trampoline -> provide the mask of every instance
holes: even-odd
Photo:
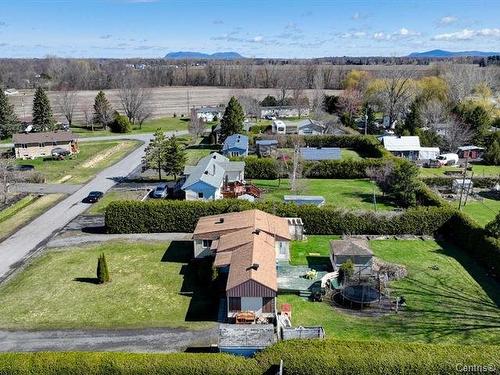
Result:
[[[352,308],[362,308],[380,300],[381,294],[378,290],[373,287],[369,285],[363,285],[360,284],[348,286],[341,290],[341,292],[336,295],[336,302],[342,305],[348,305]]]

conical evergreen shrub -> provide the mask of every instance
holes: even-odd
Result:
[[[104,255],[105,254],[101,254],[98,259],[97,270],[97,275],[98,283],[101,284],[105,283],[110,281],[110,277],[109,272],[107,265],[106,259]]]

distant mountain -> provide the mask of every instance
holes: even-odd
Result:
[[[454,52],[437,49],[433,50],[424,52],[415,52],[408,55],[409,57],[422,58],[432,58],[432,57],[436,58],[459,57],[480,57],[495,56],[499,56],[500,52],[494,52],[472,51],[462,51]]]
[[[220,52],[209,54],[198,52],[182,51],[177,52],[171,52],[164,56],[167,59],[198,59],[221,60],[232,60],[245,58],[236,52]]]

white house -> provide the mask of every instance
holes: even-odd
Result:
[[[382,142],[385,149],[386,149],[396,156],[406,158],[410,160],[417,160],[419,157],[419,153],[421,148],[420,141],[418,136],[382,136]]]
[[[206,122],[212,122],[221,119],[224,113],[224,107],[215,107],[203,106],[205,107],[192,108],[191,111],[191,117],[196,117],[196,118],[204,120]]]
[[[419,151],[419,154],[418,159],[421,160],[435,160],[440,154],[440,149],[437,147],[421,147]]]
[[[186,200],[214,200],[223,198],[222,189],[225,183],[240,182],[244,182],[244,173],[245,163],[229,161],[229,159],[218,153],[214,152],[200,160],[196,166],[186,166],[184,170],[185,181],[181,188],[185,192]]]
[[[300,108],[300,109],[294,106],[273,106],[269,107],[261,107],[260,114],[262,119],[268,116],[274,116],[277,118],[286,118],[304,116],[309,116],[310,111],[309,107],[304,107]]]
[[[310,119],[306,119],[297,125],[298,129],[298,134],[301,135],[319,135],[324,134],[326,130],[326,126],[321,123],[321,122],[314,120]]]

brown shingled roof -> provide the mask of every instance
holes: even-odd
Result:
[[[25,133],[20,133],[14,134],[12,140],[14,144],[44,143],[59,142],[70,142],[78,138],[72,132],[62,131],[55,131],[53,132],[47,132]]]
[[[353,238],[345,240],[334,240],[330,241],[331,252],[335,255],[340,255],[365,256],[374,255],[370,248],[367,240]]]
[[[193,234],[193,239],[216,239],[225,234],[248,228],[254,229],[258,229],[285,239],[291,239],[288,227],[287,219],[279,217],[255,209],[240,212],[236,212],[224,214],[208,216],[200,218]]]

